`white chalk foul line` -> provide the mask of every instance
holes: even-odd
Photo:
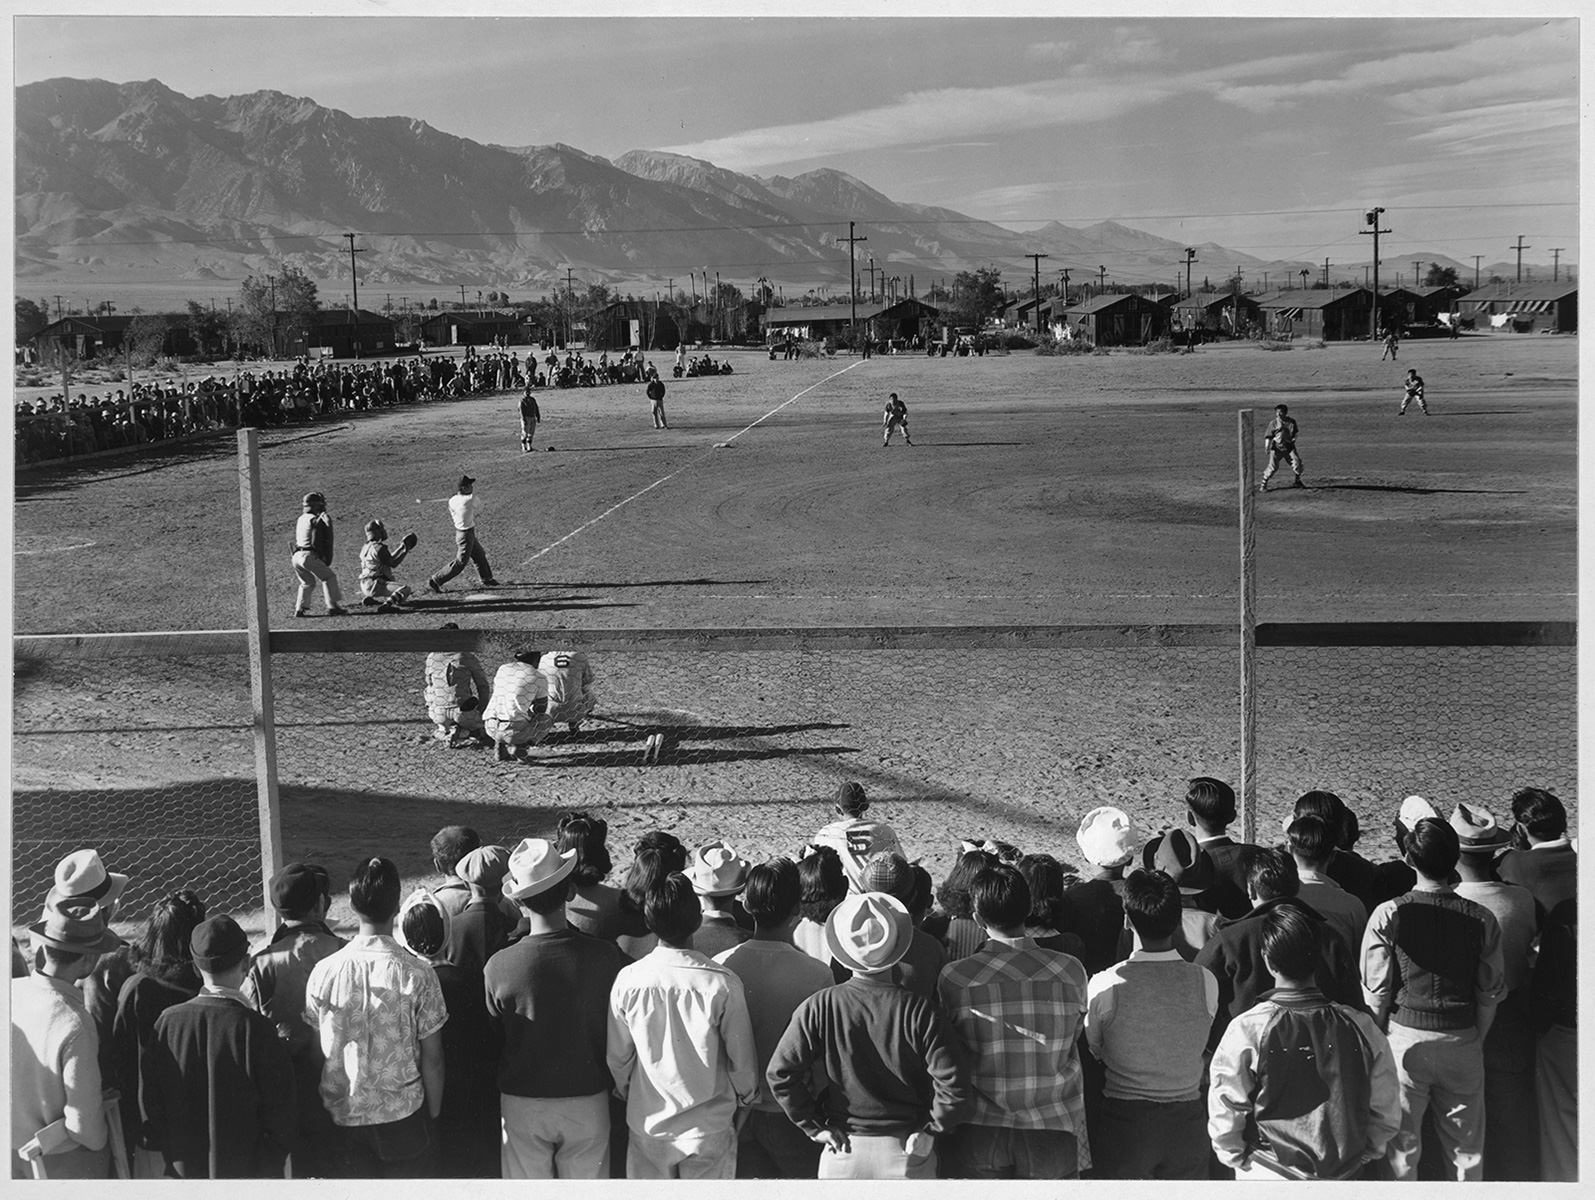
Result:
[[[669,475],[657,480],[615,504],[569,533],[541,549],[519,564],[525,566],[576,537],[627,505],[675,478],[714,454],[713,449],[691,460]],[[725,440],[724,445],[728,445],[738,437],[754,428],[809,392],[836,378],[867,360],[860,359],[839,371],[835,372],[798,393]]]

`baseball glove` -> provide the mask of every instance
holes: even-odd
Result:
[[[402,538],[401,543],[402,548],[406,551],[413,549],[418,543],[418,536],[414,531],[408,533]]]

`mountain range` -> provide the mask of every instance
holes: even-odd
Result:
[[[847,289],[849,220],[868,241],[856,253],[861,281],[868,265],[923,292],[931,281],[994,263],[1012,288],[1031,279],[1030,252],[1046,253],[1042,279],[1053,283],[1066,265],[1076,285],[1105,272],[1112,282],[1175,284],[1187,245],[1108,221],[1077,228],[1057,222],[1022,233],[945,208],[895,201],[849,174],[829,169],[763,179],[658,150],[631,150],[612,161],[563,144],[514,147],[479,144],[405,117],[360,118],[272,90],[236,96],[185,97],[155,80],[125,83],[59,78],[21,86],[15,92],[15,259],[18,290],[68,284],[111,287],[131,281],[219,285],[295,265],[328,288],[348,284],[351,255],[345,232],[357,232],[359,285],[378,291],[448,292],[458,287],[544,292],[568,278],[645,294],[673,283],[686,290],[688,272],[717,274],[745,289],[760,275],[797,292],[819,285]],[[1243,270],[1247,283],[1293,278],[1312,263],[1269,262],[1204,242],[1192,280]],[[1462,267],[1440,255],[1413,255],[1412,260]],[[1387,279],[1403,264],[1387,259]]]

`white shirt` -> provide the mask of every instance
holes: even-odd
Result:
[[[534,702],[548,697],[548,681],[537,667],[517,660],[500,665],[493,678],[489,702],[483,712],[484,719],[512,720],[529,718]]]
[[[480,501],[474,493],[470,494],[457,493],[448,500],[449,509],[455,528],[462,531],[474,528]]]
[[[753,1102],[759,1091],[758,1056],[742,984],[736,973],[697,952],[660,944],[648,955],[620,971],[611,990],[606,1060],[618,1095],[627,1100],[627,1127],[641,1136],[689,1143],[732,1129],[736,1106]]]

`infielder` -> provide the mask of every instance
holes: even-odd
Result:
[[[457,493],[449,499],[448,505],[456,536],[457,554],[451,563],[427,580],[427,590],[436,593],[443,593],[443,585],[460,574],[468,563],[474,563],[483,585],[489,587],[497,586],[489,562],[476,534],[475,524],[480,503],[474,492],[474,478],[463,474],[459,481]]]
[[[653,422],[655,428],[668,428],[664,407],[665,385],[656,374],[647,384],[646,393],[651,402]]]
[[[593,689],[594,674],[587,656],[579,651],[556,650],[542,653],[537,665],[548,685],[548,718],[551,723],[565,722],[572,733],[578,732],[584,719],[596,708],[596,695]]]
[[[1420,409],[1427,415],[1427,410],[1424,392],[1424,382],[1414,369],[1409,368],[1404,384],[1404,392],[1398,411],[1398,415],[1403,415],[1411,402],[1416,401]]]
[[[425,665],[425,699],[428,716],[434,725],[434,738],[457,745],[471,739],[483,725],[482,711],[490,694],[489,682],[477,657],[470,651],[428,653]],[[468,702],[474,709],[462,721],[462,709]],[[457,623],[449,622],[439,628],[458,629]]]
[[[1281,403],[1275,407],[1275,418],[1268,428],[1265,437],[1265,444],[1269,453],[1269,460],[1259,484],[1259,492],[1265,492],[1269,480],[1283,461],[1288,461],[1294,473],[1293,487],[1304,487],[1301,477],[1303,463],[1295,445],[1298,432],[1297,422],[1287,415],[1288,407]]]
[[[884,409],[883,418],[883,447],[889,446],[893,429],[901,429],[905,441],[909,446],[913,445],[909,432],[907,421],[907,405],[899,398],[897,393],[893,392],[889,396]]]
[[[292,562],[298,582],[294,615],[301,618],[309,616],[308,607],[311,591],[318,582],[322,586],[328,617],[347,615],[347,610],[341,605],[341,592],[338,581],[330,566],[333,549],[333,528],[322,493],[309,493],[302,498],[302,514],[297,519],[292,548]]]
[[[529,384],[520,403],[521,435],[521,447],[524,453],[533,450],[533,439],[536,428],[541,419],[539,407]]]
[[[526,760],[530,757],[530,749],[544,739],[553,723],[548,714],[549,692],[547,678],[536,668],[541,653],[524,645],[515,651],[514,660],[499,667],[492,682],[491,695],[483,714],[485,731],[494,740],[498,761]]]

